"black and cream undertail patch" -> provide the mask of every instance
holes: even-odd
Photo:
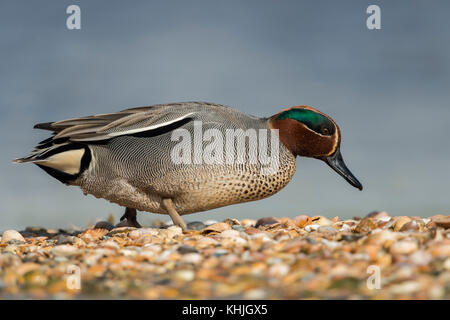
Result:
[[[47,158],[40,160],[35,160],[34,163],[43,166],[49,167],[67,174],[71,175],[75,175],[79,173],[81,165],[81,160],[85,152],[84,148],[80,149],[77,149],[60,152],[53,155]]]
[[[37,165],[49,174],[58,180],[64,183],[67,183],[76,179],[86,170],[91,160],[91,151],[87,145],[76,143],[64,143],[60,145],[54,145],[46,149],[36,150],[29,158],[20,159],[16,162],[31,162]]]

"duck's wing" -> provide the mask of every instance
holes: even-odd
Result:
[[[165,104],[127,109],[114,113],[96,115],[59,121],[35,124],[35,128],[53,131],[53,136],[40,142],[28,156],[14,160],[16,162],[31,162],[40,161],[50,156],[68,149],[76,149],[85,148],[84,144],[97,143],[121,136],[130,136],[151,137],[175,130],[195,120],[201,120],[203,124],[207,124],[220,127],[226,122],[232,127],[239,127],[238,123],[243,115],[231,107],[204,102],[180,102],[182,103]]]
[[[189,104],[185,108],[181,105],[161,105],[128,109],[116,113],[104,114],[64,120],[55,122],[41,123],[35,125],[34,128],[53,131],[54,135],[50,140],[65,139],[75,142],[89,142],[105,140],[124,135],[129,135],[156,130],[160,130],[167,127],[176,128],[192,120],[198,111]],[[43,140],[46,143],[50,142]]]

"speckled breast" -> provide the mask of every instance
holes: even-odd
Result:
[[[277,171],[272,174],[261,174],[261,169],[259,165],[228,166],[209,166],[196,169],[191,168],[187,174],[190,178],[184,180],[176,185],[162,183],[161,189],[174,190],[180,190],[173,198],[174,203],[177,209],[180,214],[185,214],[212,209],[233,204],[259,200],[271,196],[279,191],[288,184],[295,172],[296,166],[295,158],[289,151],[285,150],[281,152],[280,165]],[[183,171],[168,175],[166,181],[180,181],[178,176],[183,175]]]

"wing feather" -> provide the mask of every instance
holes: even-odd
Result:
[[[65,120],[54,122],[42,123],[35,125],[35,128],[53,131],[55,135],[51,139],[67,138],[72,141],[84,141],[84,142],[105,140],[122,135],[128,135],[156,129],[164,127],[193,116],[195,111],[179,107],[175,108],[170,105],[160,105],[151,107],[140,107],[109,114],[102,114]]]

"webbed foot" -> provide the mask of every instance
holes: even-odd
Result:
[[[125,213],[122,216],[119,223],[114,226],[117,227],[132,227],[141,228],[141,226],[137,221],[136,215],[137,215],[136,209],[132,208],[126,207]]]

